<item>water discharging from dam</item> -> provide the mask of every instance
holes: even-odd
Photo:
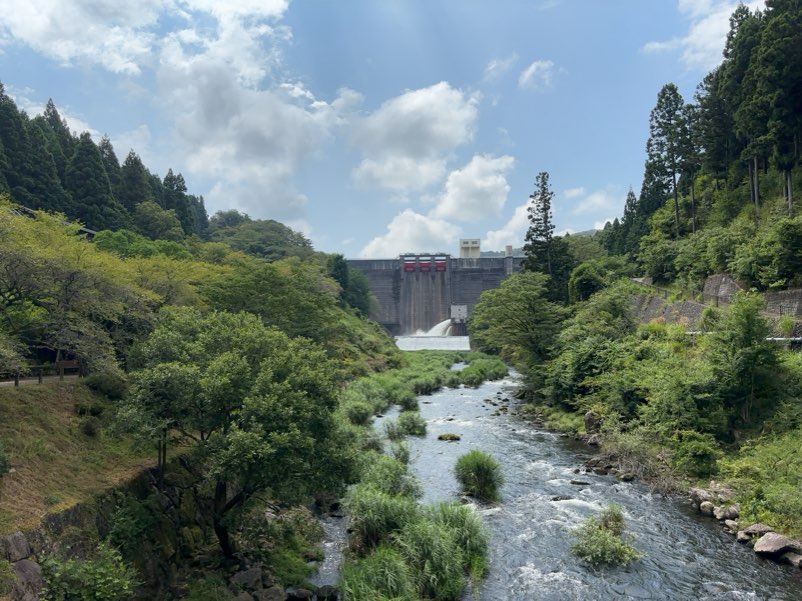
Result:
[[[411,351],[420,350],[452,350],[457,351],[470,350],[469,336],[449,336],[448,334],[451,324],[450,318],[432,327],[429,331],[425,332],[420,331],[414,335],[404,336],[398,336],[395,338],[397,346],[401,350]]]

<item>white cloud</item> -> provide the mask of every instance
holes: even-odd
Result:
[[[555,66],[552,60],[536,60],[520,73],[518,81],[519,88],[541,89],[550,87],[553,81],[554,69]]]
[[[687,68],[697,68],[701,70],[710,70],[722,61],[722,53],[729,28],[729,18],[740,2],[734,0],[678,0],[678,9],[689,22],[689,28],[686,35],[665,41],[652,41],[645,44],[642,50],[647,53],[652,53],[681,50],[681,59]],[[762,0],[754,0],[745,3],[751,10],[762,9],[766,3]]]
[[[365,158],[351,174],[357,184],[384,187],[395,190],[420,190],[438,181],[445,174],[445,162],[449,154],[457,147],[470,141],[478,115],[478,97],[453,88],[445,81],[429,87],[408,91],[387,101],[371,114],[353,122],[352,140],[362,151]]]
[[[513,65],[518,59],[518,55],[515,53],[506,58],[494,59],[487,64],[484,70],[483,80],[487,81],[493,81],[499,78],[511,69]]]
[[[499,213],[505,204],[510,188],[505,175],[513,168],[515,161],[513,157],[506,155],[499,157],[484,155],[475,155],[464,168],[452,171],[447,178],[444,192],[439,203],[430,214],[434,217],[474,222]]]
[[[608,222],[611,223],[614,221],[615,217],[608,217],[601,220],[595,221],[593,225],[593,229],[598,230],[602,230]]]
[[[395,216],[387,227],[387,231],[385,235],[373,238],[360,252],[360,257],[367,258],[393,257],[406,252],[440,252],[455,247],[461,233],[460,228],[444,220],[432,218],[407,209]]]
[[[580,197],[585,194],[585,188],[580,186],[581,187],[577,187],[568,189],[563,192],[563,196],[567,199],[571,199],[575,198]]]
[[[352,171],[352,179],[361,186],[380,187],[396,191],[420,191],[440,181],[446,172],[446,164],[444,159],[425,160],[402,156],[391,155],[379,160],[365,159]]]
[[[571,212],[575,215],[600,214],[607,214],[619,210],[623,204],[623,199],[618,186],[610,185],[603,189],[594,191],[590,193],[585,194],[583,189],[583,194],[575,197],[580,199],[574,206]]]
[[[0,12],[3,16],[0,26],[0,41],[7,44],[14,40],[21,42],[49,57],[65,64],[84,61],[101,65],[111,72],[130,75],[138,75],[144,62],[149,61],[156,38],[151,29],[157,23],[160,13],[168,7],[166,0],[144,0],[137,2],[117,2],[113,0],[100,0],[89,2],[77,0],[0,0]]]
[[[482,243],[482,248],[486,250],[503,250],[507,244],[515,247],[522,247],[526,231],[529,225],[527,208],[528,210],[529,203],[528,202],[516,207],[512,216],[504,226],[497,230],[488,231]]]

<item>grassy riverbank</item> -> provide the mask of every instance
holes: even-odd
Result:
[[[148,449],[137,449],[131,445],[131,440],[107,434],[105,427],[113,412],[111,402],[102,395],[91,390],[78,380],[0,389],[0,437],[12,470],[0,479],[0,535],[36,527],[43,516],[89,500],[98,492],[126,482],[154,462],[155,454]]]

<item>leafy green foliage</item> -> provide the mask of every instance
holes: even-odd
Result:
[[[419,514],[419,509],[414,499],[407,496],[396,496],[378,489],[374,486],[359,484],[350,490],[346,499],[346,507],[351,517],[351,527],[359,548],[369,549],[389,540],[390,534],[403,528],[406,524],[416,520]]]
[[[72,558],[60,559],[52,556],[45,559],[42,565],[45,586],[42,592],[42,598],[47,601],[122,601],[133,596],[136,584],[134,571],[124,563],[118,551],[106,544],[99,544],[93,557],[85,559]]]
[[[382,545],[366,557],[345,563],[340,581],[340,587],[344,601],[414,601],[418,598],[414,572],[398,550],[388,545]]]
[[[609,505],[599,517],[591,516],[578,528],[573,533],[577,542],[572,546],[571,551],[577,557],[593,566],[625,565],[639,559],[641,555],[633,545],[631,538],[624,535],[624,520],[620,508],[615,505]]]
[[[500,465],[493,457],[479,450],[472,450],[458,458],[454,471],[456,478],[464,492],[484,502],[497,502],[500,498],[499,488],[503,485],[504,479]]]

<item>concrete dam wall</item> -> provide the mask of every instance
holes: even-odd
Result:
[[[452,307],[464,307],[463,311],[469,316],[483,291],[497,287],[511,274],[520,270],[523,258],[511,257],[487,258],[453,258],[447,255],[404,255],[397,259],[347,260],[350,267],[361,271],[366,275],[373,293],[379,301],[381,310],[378,321],[393,335],[412,334],[419,330],[426,331],[441,322],[452,317]],[[456,324],[461,318],[454,318]]]

